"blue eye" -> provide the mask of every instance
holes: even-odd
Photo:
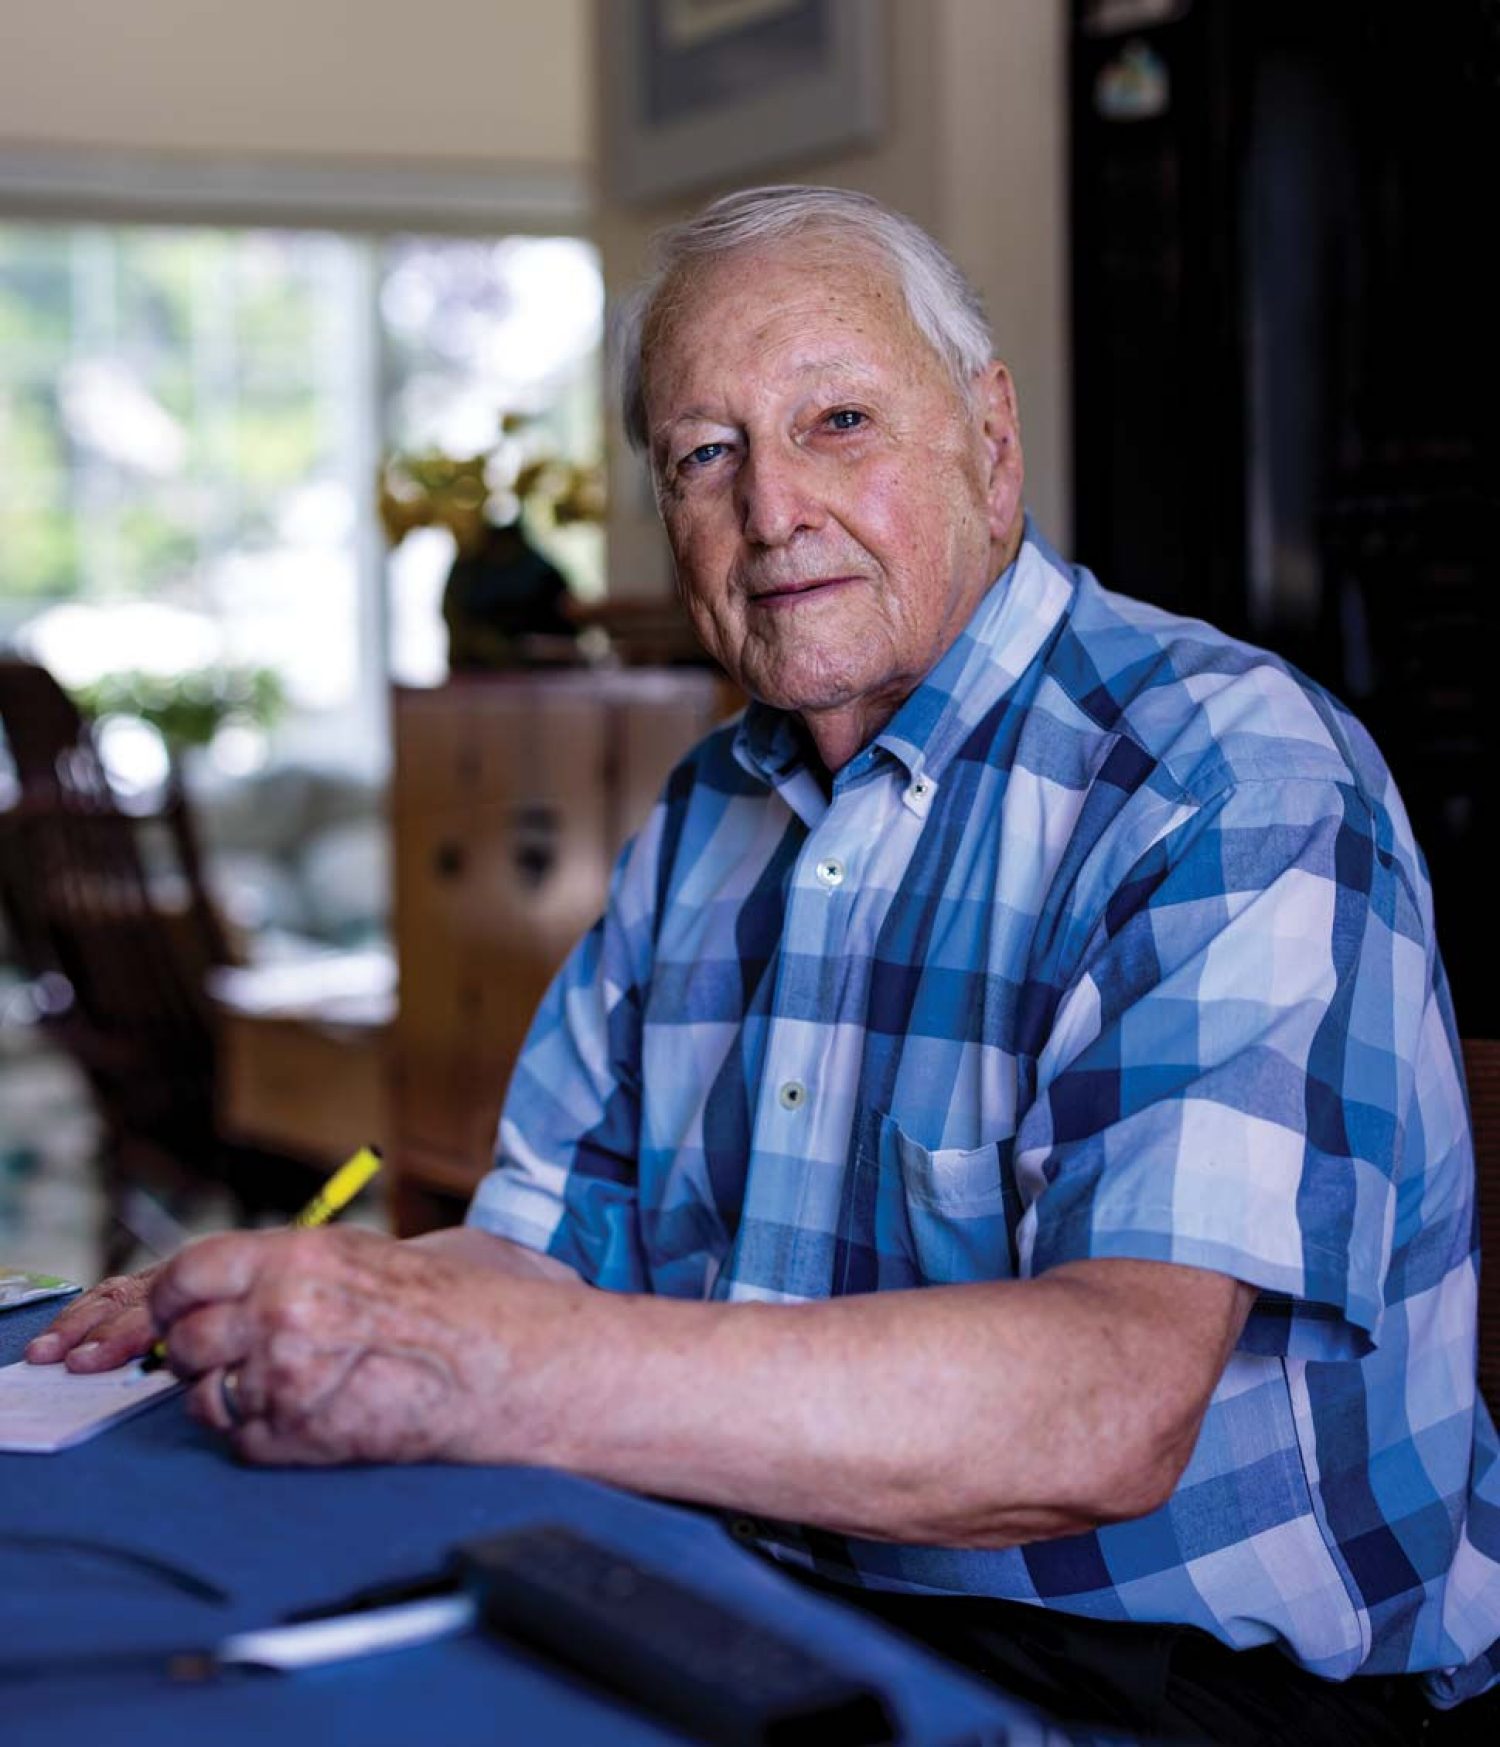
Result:
[[[712,442],[698,446],[686,455],[680,465],[689,467],[706,465],[717,459],[726,450],[726,444],[719,442]]]
[[[842,431],[857,429],[866,422],[866,415],[858,410],[845,408],[837,410],[828,415],[827,423],[835,430]]]

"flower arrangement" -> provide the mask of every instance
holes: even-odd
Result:
[[[602,523],[605,510],[603,471],[598,465],[574,462],[546,452],[527,456],[515,438],[527,422],[521,414],[507,414],[502,422],[502,440],[492,449],[472,456],[454,457],[435,451],[389,456],[380,470],[378,512],[388,542],[393,548],[417,527],[440,526],[451,531],[461,556],[472,556],[484,549],[489,531],[528,520],[536,532],[583,522]]]

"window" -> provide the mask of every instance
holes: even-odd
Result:
[[[0,641],[21,637],[68,682],[87,683],[109,670],[271,669],[288,701],[277,739],[280,752],[378,767],[384,760],[384,675],[422,684],[442,675],[442,629],[437,603],[452,551],[446,535],[419,531],[388,559],[374,518],[375,470],[387,450],[435,447],[460,455],[493,448],[505,413],[530,415],[530,439],[581,462],[597,459],[601,445],[597,363],[603,291],[593,248],[574,237],[459,238],[407,235],[361,238],[320,230],[0,222]],[[540,535],[581,595],[602,589],[601,534],[590,526]]]

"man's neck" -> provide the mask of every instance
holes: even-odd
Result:
[[[876,737],[891,719],[913,686],[887,704],[876,706],[872,700],[863,699],[842,709],[815,713],[805,712],[800,719],[817,758],[830,778]]]

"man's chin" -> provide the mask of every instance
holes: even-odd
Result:
[[[813,674],[779,674],[742,678],[740,682],[746,691],[769,706],[810,719],[863,707],[868,702],[873,703],[902,688],[894,686],[887,676],[864,673],[832,673],[823,671]]]
[[[750,694],[769,706],[805,716],[848,709],[867,697],[886,693],[892,684],[889,642],[873,625],[865,638],[847,634],[831,645],[804,634],[775,642],[747,639],[740,649],[741,660],[729,669],[738,683]]]
[[[813,680],[801,680],[780,676],[757,683],[753,677],[741,682],[751,694],[771,707],[801,715],[814,715],[847,707],[859,700],[863,688],[849,680],[836,681],[823,677]]]

